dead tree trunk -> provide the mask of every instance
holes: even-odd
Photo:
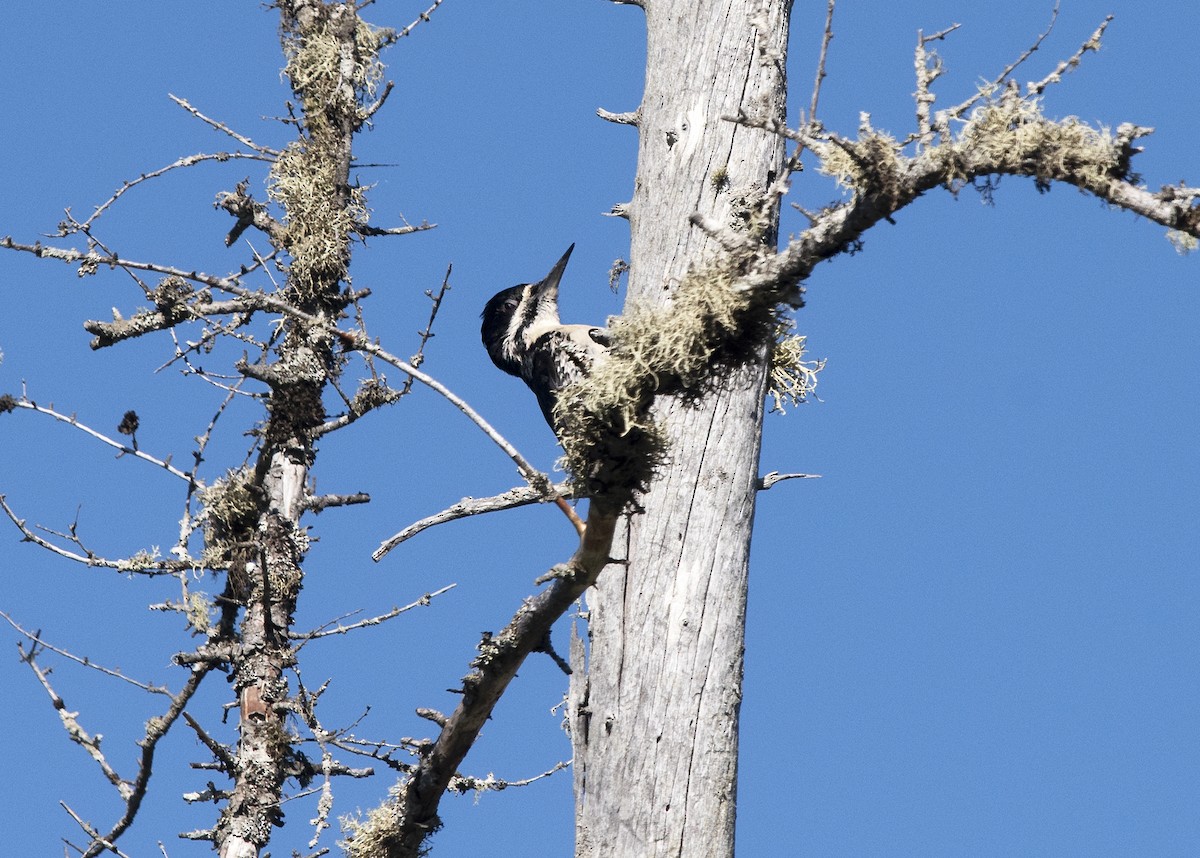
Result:
[[[655,410],[671,439],[670,461],[628,522],[627,563],[608,566],[588,598],[590,649],[585,672],[578,652],[572,695],[578,856],[729,856],[733,855],[738,741],[749,546],[756,490],[766,358],[728,377],[696,407],[661,398]],[[614,118],[637,125],[640,141],[635,193],[626,209],[632,232],[629,300],[662,304],[688,268],[717,251],[715,242],[688,222],[694,212],[735,228],[760,200],[782,165],[782,138],[728,121],[740,111],[784,120],[785,58],[790,0],[645,0],[648,54],[644,98],[636,113]],[[774,224],[768,225],[763,240],[774,242]],[[613,554],[623,556],[620,536]]]

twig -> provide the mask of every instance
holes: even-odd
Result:
[[[822,477],[818,474],[797,473],[781,474],[775,470],[759,478],[758,484],[758,490],[765,491],[773,487],[776,483],[792,479],[814,479]]]
[[[42,406],[23,396],[19,399],[15,399],[12,403],[15,407],[33,411],[51,417],[60,422],[65,423],[118,450],[120,454],[133,456],[157,466],[177,477],[190,483],[195,479],[164,460],[159,459],[149,454],[111,438],[79,421],[73,414],[69,416],[56,411],[52,406]]]
[[[432,13],[440,6],[443,0],[434,0],[431,6],[427,8],[424,12],[420,13],[417,19],[396,33],[396,40],[406,37],[421,23],[428,22]]]
[[[526,779],[514,781],[507,781],[490,774],[485,778],[481,778],[464,775],[457,775],[451,779],[448,790],[460,793],[471,791],[479,793],[487,791],[500,791],[512,787],[523,787],[550,776],[570,766],[572,761],[568,760],[558,762],[550,769],[542,773]]]
[[[231,293],[253,301],[265,296],[260,293],[238,287],[236,276],[222,277],[195,270],[187,270],[171,266],[143,262],[122,258],[112,254],[100,254],[93,251],[81,251],[76,248],[65,248],[43,245],[39,242],[32,245],[16,242],[9,235],[0,239],[0,247],[17,251],[31,253],[39,258],[56,259],[68,264],[81,263],[81,271],[87,275],[102,265],[112,268],[146,271],[180,278]],[[261,309],[256,306],[246,309]]]
[[[434,337],[433,326],[445,295],[450,289],[450,276],[452,272],[452,262],[447,269],[440,287],[436,295],[430,290],[426,290],[425,294],[431,301],[430,314],[425,328],[418,332],[419,342],[417,351],[410,359],[410,363],[415,367],[420,367],[425,359],[424,350],[429,340]],[[413,378],[410,374],[401,391],[401,395],[407,394],[411,389]]]
[[[411,234],[436,228],[438,224],[431,224],[423,220],[421,224],[413,225],[409,224],[401,227],[377,227],[369,225],[359,225],[354,227],[354,231],[361,236],[398,236]]]
[[[31,669],[50,698],[53,706],[58,713],[63,727],[71,740],[82,747],[94,760],[107,780],[117,789],[123,800],[128,801],[132,794],[132,787],[120,777],[108,762],[100,748],[101,736],[91,736],[77,720],[78,712],[69,712],[63,699],[54,689],[48,679],[48,672],[42,670],[36,661],[40,644],[36,643],[27,651],[19,641],[17,647],[21,658]]]
[[[229,389],[224,399],[217,408],[203,433],[195,437],[196,445],[192,452],[193,466],[188,473],[189,483],[184,505],[184,511],[180,521],[180,534],[175,550],[171,552],[181,561],[189,560],[187,546],[195,527],[191,511],[191,504],[196,492],[202,485],[197,478],[198,471],[204,460],[204,453],[215,429],[217,423],[230,405],[245,379],[243,378]],[[187,578],[182,578],[186,601],[187,592]]]
[[[319,513],[327,508],[369,503],[370,499],[369,494],[363,493],[339,495],[333,494],[307,497],[305,501],[305,509],[315,513]]]
[[[158,743],[169,731],[208,673],[208,667],[198,667],[193,670],[180,692],[172,698],[171,704],[165,713],[147,722],[145,738],[138,743],[141,750],[137,775],[132,784],[131,794],[126,801],[125,811],[103,840],[110,843],[116,841],[132,823],[145,796],[153,768],[153,762]],[[94,858],[102,852],[94,843],[85,854],[83,858]]]
[[[398,545],[432,526],[471,516],[538,503],[545,503],[552,499],[534,486],[516,487],[498,495],[482,498],[465,498],[446,509],[417,521],[385,540],[372,554],[372,559],[377,562]],[[550,487],[555,496],[560,498],[570,495],[570,485],[565,481]]]
[[[826,75],[826,62],[830,43],[833,37],[832,21],[837,0],[828,0],[824,31],[815,76],[813,90],[811,95],[808,122],[812,123],[816,122],[817,111],[820,91]]]
[[[185,722],[194,731],[201,742],[205,745],[227,774],[233,773],[236,769],[237,763],[230,751],[224,745],[213,738],[188,712],[184,711],[182,715]]]
[[[274,159],[264,155],[239,152],[220,152],[218,153],[200,153],[180,158],[174,162],[156,170],[141,174],[135,179],[123,182],[122,186],[116,190],[110,198],[95,208],[94,213],[81,223],[69,223],[69,230],[63,230],[61,224],[58,236],[66,236],[72,232],[85,230],[123,195],[134,187],[144,182],[161,176],[172,170],[189,167],[211,160],[222,162],[239,159],[270,161]]]
[[[1012,72],[1026,61],[1038,50],[1042,43],[1050,34],[1055,26],[1059,12],[1059,0],[1056,0],[1048,26],[1036,39],[1032,45],[1015,60],[1008,65],[995,79],[979,88],[977,93],[960,104],[944,112],[944,116],[949,119],[955,119],[960,117],[968,110],[983,99],[991,96],[1009,76]]]
[[[344,751],[378,761],[395,771],[405,773],[411,771],[413,764],[395,759],[392,754],[400,751],[413,755],[418,754],[423,747],[427,746],[427,741],[404,740],[397,744],[359,739],[349,735],[344,735],[331,740],[331,744]]]
[[[0,507],[22,534],[24,539],[63,557],[93,567],[109,568],[128,573],[135,573],[153,576],[193,568],[193,564],[159,559],[144,553],[125,560],[113,560],[100,557],[84,548],[87,554],[78,554],[55,544],[39,536],[27,526],[25,520],[18,517],[15,512],[8,504],[4,495],[0,495]]]
[[[354,614],[349,614],[328,623],[311,632],[303,633],[289,632],[289,637],[294,640],[299,640],[304,642],[296,648],[297,652],[304,643],[326,637],[348,633],[357,629],[377,625],[418,607],[424,607],[431,604],[432,599],[454,589],[457,585],[452,583],[432,592],[427,593],[417,600],[402,607],[397,607],[384,614],[369,618],[347,625],[341,625],[340,620]]]
[[[168,93],[168,97],[178,105],[199,119],[215,129],[224,133],[246,146],[264,155],[268,155],[277,159],[282,153],[278,150],[257,144],[248,138],[234,131],[226,125],[203,114],[186,100],[178,97],[173,94]]]
[[[106,851],[110,851],[120,858],[130,858],[127,854],[117,848],[113,842],[101,836],[95,828],[85,821],[68,805],[61,800],[59,804],[91,839],[91,843],[87,851],[79,850],[85,855],[91,853],[96,846],[103,847]]]
[[[46,649],[85,667],[95,670],[111,677],[119,679],[147,692],[171,696],[170,690],[163,686],[152,685],[132,678],[117,670],[108,668],[48,643],[41,637],[39,633],[31,632],[21,626],[6,611],[0,610],[0,616],[5,620],[19,633],[35,644],[37,649]]]
[[[925,48],[930,42],[943,40],[947,35],[960,28],[961,24],[956,23],[927,37],[918,29],[918,42],[915,50],[914,63],[916,75],[916,114],[918,129],[914,137],[928,143],[932,137],[931,108],[936,99],[931,86],[944,72],[944,66],[936,53],[932,54],[935,63],[930,67],[929,60],[930,55]]]
[[[1085,43],[1069,58],[1060,62],[1054,71],[1037,83],[1027,83],[1027,95],[1039,95],[1049,86],[1060,82],[1064,73],[1071,71],[1078,67],[1084,55],[1090,51],[1099,51],[1104,32],[1113,19],[1113,15],[1108,15]]]

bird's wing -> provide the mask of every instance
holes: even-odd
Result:
[[[540,336],[534,343],[530,368],[533,377],[527,380],[537,396],[540,407],[548,423],[554,425],[552,414],[558,390],[584,377],[591,369],[594,363],[606,353],[610,341],[607,329],[582,325],[564,325],[556,328]]]

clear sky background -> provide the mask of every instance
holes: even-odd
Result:
[[[1028,181],[1004,179],[990,208],[971,190],[933,193],[867,235],[863,252],[819,267],[797,319],[813,356],[827,359],[817,402],[767,420],[762,469],[823,474],[762,494],[754,537],[738,813],[740,856],[1195,855],[1200,838],[1200,536],[1200,370],[1198,258],[1178,256],[1161,229],[1063,186],[1039,195]],[[410,354],[448,262],[455,270],[425,367],[480,409],[534,461],[550,469],[558,450],[529,393],[492,367],[478,342],[478,311],[499,288],[541,277],[571,241],[577,243],[562,295],[567,321],[600,321],[621,307],[606,285],[609,264],[628,253],[627,224],[599,214],[632,194],[636,132],[599,121],[593,110],[637,107],[645,53],[641,11],[596,0],[449,1],[386,57],[397,89],[357,148],[364,170],[377,225],[430,220],[437,230],[355,249],[354,285],[372,289],[367,324],[394,353]],[[385,627],[308,646],[303,677],[311,687],[333,678],[319,715],[331,726],[373,738],[429,735],[414,707],[450,708],[481,631],[501,628],[540,573],[572,551],[573,534],[549,507],[437,527],[374,564],[368,555],[390,533],[467,495],[492,495],[519,482],[511,463],[444,401],[421,391],[322,443],[316,473],[321,492],[369,491],[373,503],[320,515],[297,624],[303,630],[355,609],[376,613],[453,582],[458,589]],[[126,180],[190,154],[231,149],[230,141],[170,103],[168,91],[269,146],[288,142],[275,13],[251,2],[93,4],[11,0],[0,35],[0,232],[26,242],[53,231],[65,206],[84,216]],[[93,354],[80,323],[144,304],[124,274],[79,279],[68,266],[0,254],[0,392],[27,393],[111,434],[127,408],[141,414],[140,447],[184,464],[222,394],[177,372],[165,334]],[[1158,128],[1135,163],[1149,186],[1200,178],[1200,119],[1195,93],[1200,7],[1191,0],[1065,0],[1056,31],[1017,77],[1039,79],[1114,12],[1104,49],[1047,95],[1047,113],[1113,126],[1128,121]],[[911,129],[915,31],[964,24],[940,49],[950,70],[937,86],[941,106],[960,101],[1027,47],[1048,21],[1051,2],[842,2],[821,107],[828,127],[852,134],[861,110],[901,137]],[[183,484],[27,411],[0,417],[0,491],[27,521],[63,531],[75,520],[90,549],[113,557],[175,542]],[[176,616],[145,610],[178,594],[178,583],[127,578],[48,557],[0,521],[0,607],[54,643],[149,681],[181,684],[170,655],[195,645]],[[6,626],[0,628],[0,690],[6,773],[0,821],[6,855],[62,855],[61,836],[80,840],[59,799],[104,830],[120,813],[113,789],[65,734]],[[120,254],[224,274],[248,253],[222,247],[230,219],[210,201],[245,176],[261,184],[260,164],[204,165],[130,192],[97,231]],[[571,777],[564,771],[520,791],[445,799],[434,855],[571,853]],[[472,774],[527,779],[571,755],[556,706],[567,683],[548,658],[529,661],[464,766]],[[214,777],[186,766],[208,755],[181,723],[161,750],[149,799],[123,848],[134,856],[211,854],[175,834],[212,825],[215,809],[179,800]],[[132,776],[136,739],[163,702],[48,656],[58,690],[125,776]],[[809,96],[824,2],[796,0],[791,57],[792,121]],[[243,460],[251,405],[224,417],[202,473],[212,479]],[[314,798],[293,800],[272,853],[305,852]],[[371,782],[337,782],[335,814],[373,806],[393,779],[383,770]],[[230,691],[216,676],[190,709],[216,736],[233,740],[218,714]],[[427,3],[383,0],[366,11],[376,24],[404,27]],[[819,206],[839,191],[809,173],[796,181],[797,200]]]

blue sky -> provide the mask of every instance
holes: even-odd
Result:
[[[1177,255],[1159,228],[1061,186],[1042,196],[1029,183],[1005,178],[989,208],[973,192],[932,194],[868,235],[863,252],[819,267],[797,320],[814,356],[827,359],[817,402],[767,420],[762,470],[819,472],[822,479],[782,484],[761,496],[753,551],[739,807],[739,855],[1191,855],[1199,838],[1200,586],[1198,260]],[[497,289],[541,276],[569,243],[578,243],[563,288],[568,321],[601,320],[621,307],[606,285],[609,264],[628,252],[625,222],[599,215],[631,194],[636,136],[593,115],[636,108],[644,59],[640,10],[599,1],[447,2],[387,57],[396,92],[358,144],[364,170],[377,223],[435,221],[437,230],[355,250],[354,285],[371,289],[368,326],[395,353],[410,354],[447,263],[455,275],[425,367],[478,407],[534,461],[549,469],[557,451],[530,395],[492,368],[478,342],[478,309]],[[350,609],[378,612],[455,581],[455,591],[386,627],[309,646],[303,679],[313,687],[332,677],[321,714],[330,727],[369,713],[354,732],[372,738],[427,735],[414,707],[448,708],[481,630],[500,628],[542,571],[572,550],[572,535],[551,509],[531,509],[435,528],[373,565],[368,555],[391,532],[466,495],[491,495],[518,482],[510,463],[449,406],[423,391],[322,444],[316,475],[321,492],[369,491],[372,504],[318,516],[298,627],[314,627]],[[269,146],[287,142],[275,17],[253,2],[91,4],[14,0],[0,39],[5,156],[0,162],[0,232],[26,242],[53,231],[65,205],[86,214],[125,180],[189,154],[231,147],[168,100],[170,91]],[[80,281],[68,267],[0,255],[0,391],[28,393],[110,433],[128,408],[139,411],[141,448],[184,462],[219,401],[219,392],[164,368],[172,349],[164,336],[92,354],[80,323],[140,305],[131,283],[114,273]],[[1158,128],[1135,163],[1150,186],[1200,177],[1194,62],[1200,10],[1188,1],[1065,0],[1056,31],[1018,78],[1040,78],[1114,12],[1104,49],[1047,96],[1047,112],[1112,126],[1129,121]],[[842,2],[821,103],[826,126],[851,134],[862,110],[897,135],[910,130],[914,32],[965,25],[939,49],[948,64],[938,103],[957,103],[1024,49],[1048,21],[1050,3]],[[0,423],[0,491],[27,521],[63,531],[74,519],[92,550],[114,556],[174,543],[182,486],[49,420],[20,412]],[[145,609],[178,594],[174,582],[134,580],[48,558],[0,521],[0,607],[51,641],[148,680],[180,684],[170,654],[194,645],[175,617]],[[103,828],[119,813],[111,788],[63,732],[34,676],[16,659],[16,633],[0,628],[0,680],[10,777],[0,821],[11,854],[53,855],[74,832],[60,799]],[[129,192],[98,233],[123,255],[225,273],[247,252],[222,247],[229,217],[210,206],[215,194],[264,171],[244,162],[199,167]],[[447,800],[434,854],[526,854],[532,837],[550,854],[569,854],[572,834],[569,772],[517,791]],[[555,707],[566,683],[547,658],[528,663],[464,768],[516,780],[540,773],[571,754]],[[178,800],[211,777],[185,766],[205,751],[182,729],[162,748],[151,796],[124,847],[133,855],[209,855],[175,833],[211,826],[215,811]],[[123,774],[132,772],[133,742],[160,702],[55,661],[55,685]],[[796,2],[791,58],[792,104],[807,104],[824,3]],[[209,478],[242,461],[251,408],[227,416],[206,458]],[[291,802],[274,854],[306,849],[312,798]],[[371,782],[338,783],[336,813],[371,807],[392,780],[384,771]],[[217,735],[228,688],[216,677],[190,710]],[[427,4],[382,0],[367,11],[374,23],[403,27]],[[838,191],[809,173],[796,180],[797,199],[819,205]]]

